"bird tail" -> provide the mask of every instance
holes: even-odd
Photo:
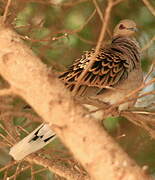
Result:
[[[21,160],[26,156],[42,148],[49,143],[56,137],[56,135],[47,124],[41,124],[41,125],[27,136],[12,147],[11,148],[9,154],[16,160]]]

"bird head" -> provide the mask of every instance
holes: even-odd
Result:
[[[131,36],[135,34],[138,30],[136,26],[136,23],[134,21],[127,19],[120,21],[116,26],[114,30],[114,36]]]

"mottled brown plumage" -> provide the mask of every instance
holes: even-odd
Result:
[[[139,86],[142,81],[142,75],[140,63],[140,48],[136,40],[132,37],[137,29],[136,30],[136,25],[133,21],[129,20],[122,20],[116,27],[114,30],[114,35],[110,44],[102,48],[100,48],[99,52],[94,60],[92,67],[88,70],[86,74],[80,83],[80,85],[76,92],[76,96],[84,96],[91,97],[97,99],[97,98],[103,101],[107,102],[111,104],[116,103],[118,99],[123,98],[127,94],[134,89]],[[93,48],[92,50],[84,53],[81,58],[76,60],[68,69],[68,70],[61,74],[59,77],[64,83],[68,89],[72,92],[74,89],[78,81],[78,78],[80,75],[86,68],[91,59],[95,52]],[[116,88],[116,91],[106,89],[106,86]],[[111,95],[112,100],[108,99]],[[113,93],[115,93],[116,97],[113,96]],[[135,83],[132,82],[134,79]]]

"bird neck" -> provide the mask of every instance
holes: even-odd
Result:
[[[114,36],[111,43],[112,47],[114,44],[114,46],[121,47],[124,49],[127,49],[131,51],[136,51],[137,54],[140,54],[140,48],[139,44],[136,39],[132,36],[133,37],[129,36],[131,37],[125,36]]]
[[[118,50],[122,51],[122,52],[126,57],[127,55],[130,60],[131,58],[131,61],[134,65],[135,66],[139,64],[140,62],[140,47],[137,41],[132,37],[119,36],[115,36],[112,40],[111,45],[112,47],[116,47]]]
[[[126,40],[131,41],[134,43],[136,43],[138,46],[138,43],[134,37],[132,36],[126,36],[116,35],[118,36],[114,36],[112,39],[112,43],[117,43],[121,42],[125,40],[126,42]]]

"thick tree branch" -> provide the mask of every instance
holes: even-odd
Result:
[[[31,163],[34,163],[45,167],[52,171],[53,172],[54,172],[58,175],[67,179],[68,180],[90,180],[90,179],[86,174],[86,172],[82,174],[83,173],[76,171],[73,167],[72,169],[69,167],[65,167],[57,163],[55,163],[54,159],[50,161],[49,159],[38,156],[33,154],[26,158],[26,162],[27,161]]]
[[[15,94],[17,94],[26,100],[46,122],[50,124],[57,134],[74,155],[76,159],[78,159],[88,172],[93,180],[103,180],[144,180],[151,179],[143,173],[143,171],[138,167],[134,161],[129,158],[127,154],[123,151],[95,120],[77,103],[72,98],[69,93],[59,81],[54,74],[50,73],[47,68],[34,54],[27,46],[25,46],[16,33],[11,30],[0,23],[0,73],[10,84],[13,89]]]

